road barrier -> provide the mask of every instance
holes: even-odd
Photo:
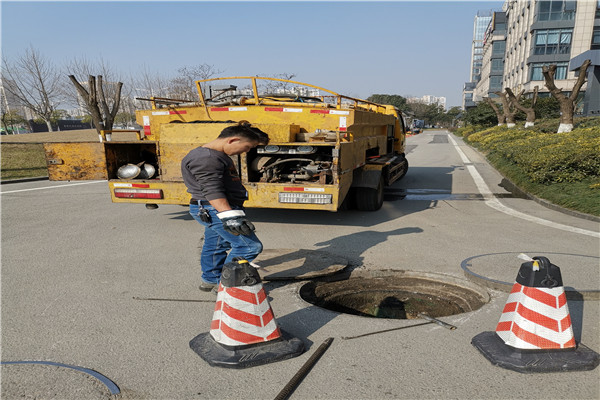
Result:
[[[572,323],[559,267],[550,263],[546,257],[535,257],[529,261],[522,264],[501,316],[495,332],[484,332],[472,338],[472,343],[491,363],[501,367],[525,373],[538,372],[552,372],[590,370],[596,368],[600,361],[600,355],[582,344],[577,345],[573,334]]]

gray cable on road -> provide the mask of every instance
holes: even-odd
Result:
[[[153,301],[166,301],[187,302],[208,302],[215,303],[215,300],[211,300],[191,299],[183,299],[163,298],[151,298],[137,297],[133,297],[134,300]]]

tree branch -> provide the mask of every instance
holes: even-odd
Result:
[[[579,93],[581,88],[585,82],[586,80],[587,70],[590,64],[591,64],[591,60],[587,59],[582,65],[579,70],[579,75],[577,80],[574,86],[571,94],[569,98],[570,98],[571,101],[575,101]]]

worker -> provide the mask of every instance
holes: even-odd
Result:
[[[267,144],[269,140],[268,135],[259,129],[250,125],[246,120],[235,125],[225,128],[216,139],[192,150],[183,158],[181,166],[183,181],[192,197],[189,209],[193,218],[205,227],[204,238],[200,260],[202,273],[199,290],[217,292],[223,266],[238,256],[250,261],[254,260],[262,250],[262,244],[254,232],[255,228],[245,215],[243,204],[247,197],[247,192],[241,181],[236,168],[230,156],[235,156],[249,151],[260,144]]]

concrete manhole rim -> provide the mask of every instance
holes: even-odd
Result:
[[[432,282],[438,285],[450,285],[461,289],[466,292],[470,292],[474,295],[480,297],[480,305],[470,310],[465,310],[462,312],[448,315],[448,317],[465,314],[471,312],[475,312],[490,302],[492,297],[486,288],[463,278],[458,278],[454,276],[445,274],[395,269],[389,269],[367,270],[358,269],[353,271],[342,279],[323,282],[320,284],[333,284],[358,278],[373,279],[391,277],[389,276],[419,280],[426,282]],[[304,298],[302,294],[303,289],[309,285],[316,285],[318,281],[311,280],[299,282],[295,291],[298,299],[307,306],[314,306],[324,311],[351,317],[366,318],[377,318],[372,316],[366,316],[347,313],[334,310],[312,303]],[[436,296],[434,294],[423,292],[416,292],[421,295],[429,295]],[[443,300],[452,301],[447,298],[440,298]],[[397,291],[401,291],[404,289],[398,288]],[[403,319],[392,319],[398,321]],[[456,294],[455,297],[460,297]]]
[[[487,288],[500,291],[506,293],[510,293],[515,282],[508,282],[486,277],[475,272],[468,268],[471,266],[470,261],[481,257],[501,255],[510,255],[514,254],[516,259],[518,254],[522,253],[535,255],[538,253],[548,255],[564,255],[591,258],[600,258],[600,257],[576,254],[549,252],[502,252],[482,254],[469,257],[460,262],[465,276],[469,281]],[[572,287],[567,284],[564,288],[567,299],[572,300],[600,300],[600,290],[578,290]],[[517,273],[519,266],[515,266],[515,277]]]

